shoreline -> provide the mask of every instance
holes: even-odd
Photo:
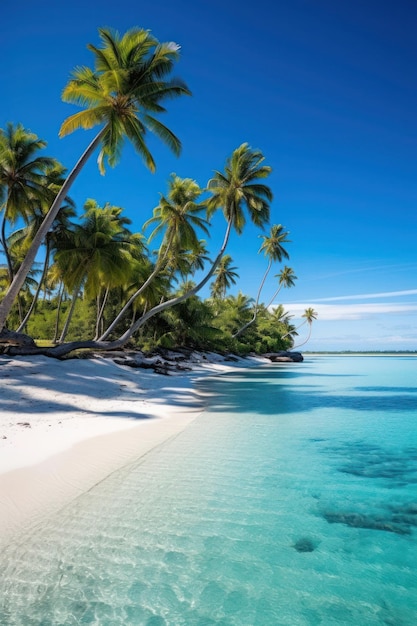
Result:
[[[108,358],[76,359],[58,362],[44,357],[0,357],[0,547],[18,539],[21,534],[29,530],[122,467],[141,457],[184,430],[205,408],[204,398],[196,389],[197,379],[269,363],[263,357],[240,359],[232,363],[216,354],[202,357],[197,354],[186,364],[191,370],[165,376],[146,370],[120,365]]]

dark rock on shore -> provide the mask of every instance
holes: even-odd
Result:
[[[299,352],[284,351],[280,351],[275,353],[268,353],[264,355],[266,359],[267,358],[271,360],[271,362],[302,362],[304,359],[301,353]]]

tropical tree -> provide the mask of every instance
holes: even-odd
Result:
[[[165,270],[170,274],[173,279],[178,275],[182,281],[186,281],[187,277],[194,276],[197,271],[204,269],[206,262],[211,262],[208,252],[205,240],[201,239],[193,249],[172,250],[166,263]]]
[[[268,309],[272,304],[276,297],[283,287],[288,288],[293,287],[298,276],[295,276],[294,270],[288,266],[284,266],[280,273],[273,277],[278,278],[278,287],[274,293],[267,305]]]
[[[89,200],[86,204],[82,223],[74,226],[74,237],[58,250],[55,256],[56,263],[63,269],[64,282],[68,290],[72,292],[72,303],[60,339],[60,343],[64,341],[79,293],[83,285],[87,299],[96,299],[105,287],[111,288],[124,283],[126,274],[129,270],[131,261],[129,233],[125,225],[129,220],[121,217],[121,208],[107,205],[103,208],[99,207],[94,200]]]
[[[242,233],[246,221],[245,208],[253,224],[263,228],[269,220],[269,203],[272,199],[272,193],[269,187],[259,181],[270,175],[271,168],[263,163],[264,157],[260,151],[251,149],[247,144],[243,144],[234,151],[226,164],[225,173],[216,172],[209,185],[212,195],[207,201],[208,214],[212,215],[215,210],[221,209],[226,219],[226,230],[223,242],[218,253],[206,275],[188,291],[164,300],[139,317],[119,338],[110,342],[102,341],[102,337],[97,341],[71,342],[63,346],[58,346],[47,351],[49,355],[59,357],[73,350],[80,348],[107,349],[116,349],[125,345],[130,339],[149,319],[165,310],[182,302],[195,294],[206,285],[213,275],[225,251],[233,227],[238,234]]]
[[[194,295],[204,287],[213,275],[225,251],[233,227],[241,235],[246,222],[245,207],[252,222],[259,227],[264,227],[269,221],[270,210],[269,203],[272,199],[272,191],[268,186],[259,182],[271,174],[271,167],[263,164],[265,158],[260,150],[250,148],[248,144],[244,143],[232,153],[231,157],[227,160],[224,174],[216,170],[214,177],[207,183],[212,195],[206,202],[208,216],[210,217],[216,210],[221,209],[226,220],[226,231],[222,245],[208,273],[195,285],[188,291],[163,302],[154,307],[139,319],[116,341],[111,344],[115,347],[124,345],[137,330],[150,318],[166,309],[176,305]]]
[[[256,319],[258,311],[260,296],[266,279],[272,266],[272,263],[277,261],[281,262],[283,258],[289,258],[289,254],[282,244],[290,242],[287,238],[289,233],[285,231],[283,226],[280,224],[278,225],[272,225],[268,236],[262,235],[263,242],[260,248],[259,252],[263,252],[268,259],[268,264],[260,284],[257,295],[254,308],[253,316],[251,320],[245,324],[235,333],[234,337],[238,336],[248,328]]]
[[[236,280],[239,276],[236,271],[237,267],[230,267],[233,260],[229,254],[225,254],[221,259],[214,273],[216,277],[211,286],[211,294],[213,298],[217,298],[224,299],[227,290],[234,284],[236,284]]]
[[[280,304],[275,307],[271,313],[272,318],[275,322],[284,324],[288,324],[292,316],[287,312],[282,304]]]
[[[75,205],[68,197],[66,203],[61,209],[53,223],[52,228],[47,234],[45,238],[45,255],[42,273],[30,306],[16,332],[21,332],[26,326],[29,319],[35,310],[42,287],[44,287],[49,268],[51,255],[71,236],[71,230],[72,224],[70,220],[76,216]],[[41,205],[34,210],[28,224],[21,231],[26,251],[30,246],[44,217],[47,207]],[[60,169],[50,174],[52,180],[49,186],[59,186],[59,182],[54,180],[55,176],[64,170]]]
[[[304,312],[301,317],[305,319],[300,325],[296,327],[296,331],[306,323],[309,325],[309,331],[307,339],[297,346],[293,346],[293,349],[297,348],[307,343],[310,338],[312,329],[312,324],[313,320],[317,319],[318,314],[312,307],[308,307]],[[282,336],[283,339],[291,333],[288,333]]]
[[[157,260],[153,269],[145,281],[132,295],[106,331],[101,335],[100,340],[104,340],[113,330],[128,311],[134,301],[149,285],[156,276],[169,265],[174,265],[174,271],[178,268],[177,258],[185,249],[201,254],[202,246],[196,232],[197,228],[208,234],[207,221],[199,215],[205,210],[204,204],[198,202],[203,191],[194,180],[188,178],[184,179],[172,174],[168,184],[168,197],[162,196],[158,205],[153,212],[153,216],[144,225],[144,229],[156,223],[156,226],[149,237],[149,243],[158,235],[163,235]]]
[[[213,310],[214,320],[214,324],[223,330],[225,334],[230,339],[243,318],[248,320],[251,313],[251,307],[253,303],[253,299],[239,291],[237,295],[235,296],[230,295],[223,300],[213,298],[210,300],[210,304]]]
[[[165,311],[161,314],[166,324],[166,328],[164,334],[159,338],[159,343],[165,347],[175,347],[188,348],[200,350],[209,349],[213,344],[219,346],[218,339],[221,335],[220,330],[212,325],[213,320],[210,307],[208,304],[202,301],[196,296],[193,296],[188,299]],[[189,290],[190,285],[185,285],[180,287],[180,291]]]
[[[103,174],[106,160],[110,166],[115,166],[120,157],[124,139],[128,138],[151,171],[155,171],[155,163],[144,139],[148,130],[156,134],[175,154],[179,154],[181,147],[180,140],[154,116],[166,112],[162,104],[167,99],[191,93],[182,81],[168,78],[179,55],[179,46],[173,42],[161,43],[147,30],[136,28],[130,30],[121,36],[115,31],[102,28],[99,32],[102,44],[101,48],[88,45],[95,58],[94,70],[87,67],[81,67],[74,70],[73,75],[63,92],[63,100],[86,108],[66,119],[62,125],[59,133],[62,138],[80,128],[87,129],[99,126],[99,131],[71,171],[56,197],[7,293],[0,304],[0,333],[4,326],[7,316],[32,265],[39,249],[74,181],[91,155],[101,146],[98,161],[100,170]]]
[[[24,283],[13,308],[18,313],[18,317],[11,315],[13,322],[20,324],[24,317],[24,313],[31,299],[32,292],[36,289],[38,284],[37,277],[41,270],[34,264],[26,278]],[[24,257],[26,249],[26,244],[25,237],[23,233],[23,229],[19,229],[12,232],[7,238],[7,244],[9,257],[13,268],[17,271],[20,266]],[[9,282],[9,272],[5,265],[4,279],[6,289]]]
[[[2,202],[1,208],[3,212],[0,233],[0,238],[7,264],[9,279],[9,284],[13,280],[15,272],[8,249],[6,230],[7,223],[13,224],[21,217],[26,224],[30,221],[34,208],[47,202],[49,206],[55,195],[48,184],[48,173],[60,167],[57,161],[49,157],[37,155],[47,144],[36,135],[19,124],[15,126],[11,123],[7,123],[6,130],[0,129],[0,198]]]

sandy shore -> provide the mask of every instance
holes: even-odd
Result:
[[[112,360],[101,358],[82,360],[57,361],[43,357],[10,358],[0,355],[0,545],[16,539],[20,534],[98,483],[114,471],[146,453],[183,430],[204,409],[204,398],[198,394],[195,385],[197,379],[203,376],[220,374],[238,368],[266,363],[263,359],[243,359],[231,364],[216,355],[207,355],[200,359],[197,354],[188,365],[192,370],[166,376],[149,371],[115,364]]]

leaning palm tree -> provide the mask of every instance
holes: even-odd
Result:
[[[236,280],[239,276],[236,271],[237,267],[231,267],[231,263],[233,262],[231,255],[225,254],[220,261],[218,266],[214,273],[216,277],[211,286],[211,296],[214,298],[224,299],[227,291],[234,284],[236,284]]]
[[[277,323],[288,324],[292,316],[287,312],[282,304],[278,304],[273,310],[270,314],[273,321]]]
[[[51,254],[59,247],[59,241],[65,241],[70,234],[71,223],[70,219],[76,217],[75,205],[71,199],[67,198],[65,205],[62,206],[50,230],[45,237],[45,255],[42,273],[30,306],[25,316],[16,332],[22,332],[26,326],[29,319],[35,310],[40,292],[43,286],[48,272]],[[27,251],[43,220],[48,207],[45,202],[38,205],[34,210],[26,226],[22,231],[25,237]],[[57,192],[63,183],[63,177],[64,170],[61,165],[47,170],[45,185],[54,192]]]
[[[166,111],[162,104],[167,99],[190,93],[185,84],[177,79],[167,79],[179,55],[179,46],[173,42],[161,43],[147,30],[136,28],[130,30],[121,36],[115,31],[103,28],[99,30],[103,47],[98,48],[90,44],[88,48],[95,56],[95,70],[85,67],[77,68],[63,92],[63,100],[86,108],[64,120],[59,135],[63,137],[81,128],[90,129],[97,126],[101,128],[68,176],[52,205],[7,293],[0,304],[0,332],[4,327],[7,316],[43,241],[53,222],[71,186],[86,162],[96,149],[101,146],[98,161],[100,170],[103,174],[105,161],[111,166],[115,166],[120,157],[124,139],[128,138],[151,171],[155,171],[155,162],[144,140],[148,130],[156,134],[175,154],[179,154],[181,147],[180,140],[154,116]]]
[[[26,224],[30,221],[34,208],[46,201],[49,206],[55,195],[48,184],[48,172],[60,166],[55,159],[44,156],[39,156],[39,152],[46,147],[46,142],[40,139],[36,135],[19,124],[15,126],[10,122],[4,130],[0,128],[0,187],[4,201],[1,207],[3,213],[0,234],[0,239],[6,259],[10,284],[13,280],[15,272],[10,256],[7,243],[6,230],[7,223],[13,224],[21,217]]]
[[[266,308],[269,308],[282,288],[288,288],[293,287],[297,278],[292,267],[284,266],[280,273],[273,277],[278,278],[278,287],[274,293],[270,300],[266,306]]]
[[[232,229],[241,234],[246,223],[245,208],[251,220],[257,227],[263,227],[269,222],[270,210],[269,203],[272,199],[272,191],[268,186],[259,182],[269,176],[271,172],[271,167],[263,164],[265,158],[260,150],[250,148],[248,144],[244,143],[234,151],[226,163],[225,172],[216,171],[214,176],[208,183],[208,188],[212,194],[206,204],[209,218],[216,210],[221,209],[226,220],[226,229],[224,239],[220,249],[207,274],[188,291],[165,301],[154,307],[140,318],[117,340],[111,345],[118,347],[125,344],[136,331],[150,318],[166,309],[176,305],[194,295],[204,287],[213,275],[224,254]]]
[[[307,343],[310,338],[312,329],[312,324],[313,320],[317,319],[318,314],[312,307],[308,307],[304,312],[301,317],[306,319],[298,326],[294,329],[297,330],[305,324],[308,323],[309,327],[309,331],[307,339],[297,346],[293,346],[292,350],[293,349],[297,348]],[[291,333],[287,333],[281,337],[283,339]],[[294,333],[297,334],[299,333]]]
[[[243,332],[256,320],[259,306],[259,300],[266,279],[272,266],[272,263],[277,261],[281,262],[283,258],[289,258],[289,255],[282,243],[288,243],[289,241],[287,237],[289,233],[285,231],[283,226],[280,224],[278,225],[272,225],[269,236],[262,235],[263,242],[258,252],[263,252],[268,259],[268,264],[260,284],[255,302],[254,311],[252,319],[241,327],[233,336],[235,338]]]
[[[221,209],[226,219],[226,230],[223,242],[218,253],[206,275],[194,286],[188,291],[164,301],[153,307],[136,320],[119,338],[110,342],[102,341],[102,337],[96,342],[75,342],[49,349],[48,354],[52,356],[59,357],[81,347],[99,349],[116,349],[124,346],[135,333],[152,317],[194,295],[204,287],[213,275],[225,251],[233,227],[241,235],[246,221],[245,214],[245,208],[251,220],[256,226],[263,227],[269,222],[269,203],[272,199],[272,192],[270,188],[258,181],[270,176],[271,168],[263,164],[264,156],[259,150],[253,150],[245,143],[235,150],[227,161],[224,173],[216,172],[213,178],[209,181],[208,185],[212,195],[207,202],[209,216],[217,209]]]
[[[18,316],[18,325],[20,325],[24,317],[25,311],[27,308],[31,299],[33,291],[37,289],[38,283],[37,277],[40,273],[40,269],[36,266],[39,264],[34,264],[26,278],[21,290],[16,301]],[[24,229],[19,229],[12,232],[7,239],[7,245],[11,262],[13,267],[18,270],[25,255],[26,247]],[[9,277],[8,270],[6,275]]]
[[[206,240],[201,239],[193,249],[174,250],[167,261],[166,270],[168,272],[173,276],[177,273],[182,281],[186,281],[187,277],[194,276],[197,271],[203,270],[205,266],[205,262],[211,262],[206,245]]]
[[[77,299],[83,285],[87,299],[95,299],[101,292],[103,288],[115,286],[124,282],[126,274],[129,270],[131,261],[130,248],[131,247],[124,222],[120,217],[121,208],[107,205],[102,209],[93,201],[88,201],[81,225],[75,225],[73,239],[59,249],[55,256],[56,263],[63,269],[64,283],[72,293],[72,302],[59,342],[63,342],[67,333]]]
[[[130,308],[133,303],[149,285],[160,272],[165,269],[168,264],[174,264],[176,269],[175,257],[184,250],[201,251],[201,244],[196,232],[196,227],[208,235],[207,221],[199,215],[205,208],[204,204],[198,201],[203,191],[194,180],[187,178],[183,179],[172,173],[168,186],[168,197],[162,196],[158,205],[153,212],[153,216],[144,225],[145,230],[149,225],[157,224],[149,237],[150,242],[157,236],[162,234],[162,242],[160,246],[158,258],[152,271],[145,281],[132,295],[108,328],[99,339],[104,340],[120,322]]]

